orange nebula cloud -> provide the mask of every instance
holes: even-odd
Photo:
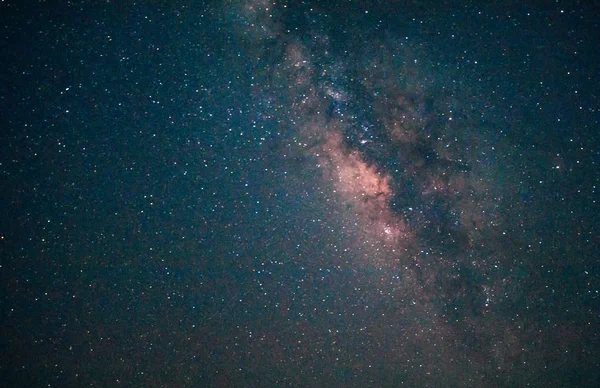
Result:
[[[350,151],[344,143],[340,132],[334,131],[327,135],[326,141],[321,148],[322,152],[318,155],[326,176],[332,183],[335,191],[345,203],[347,208],[353,211],[358,218],[367,241],[383,243],[387,245],[404,245],[414,238],[414,234],[402,218],[390,210],[390,201],[393,194],[390,181],[390,176],[379,171],[374,166],[365,162],[358,151]]]

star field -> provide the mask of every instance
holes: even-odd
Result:
[[[600,230],[599,207],[598,14],[592,5],[564,3],[547,4],[447,2],[414,3],[334,1],[330,2],[253,0],[217,2],[66,3],[62,5],[6,3],[0,5],[2,31],[0,187],[3,200],[0,233],[1,373],[2,386],[379,387],[575,387],[600,385]]]

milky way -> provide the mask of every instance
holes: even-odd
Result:
[[[239,6],[246,18],[240,33],[260,56],[274,62],[261,68],[268,85],[257,86],[255,96],[258,100],[271,99],[278,108],[274,115],[286,144],[281,147],[282,159],[290,153],[304,155],[305,168],[316,168],[318,185],[334,199],[323,210],[354,227],[346,246],[348,265],[358,271],[371,271],[379,291],[393,308],[368,323],[373,342],[389,347],[384,355],[392,367],[407,370],[418,366],[445,379],[463,369],[472,371],[474,382],[507,367],[519,356],[522,337],[516,324],[496,321],[496,309],[506,295],[511,280],[498,268],[510,261],[510,248],[501,248],[507,228],[500,211],[506,192],[494,178],[498,169],[485,153],[491,146],[483,140],[483,135],[454,97],[423,72],[410,44],[384,34],[364,44],[359,41],[360,27],[354,27],[347,33],[357,40],[337,47],[324,31],[308,22],[307,31],[291,32],[284,27],[284,9],[270,7],[268,2],[254,2]]]

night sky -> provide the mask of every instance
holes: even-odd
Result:
[[[1,2],[0,7],[0,266],[0,387],[46,387],[585,387],[600,386],[600,9],[591,2],[453,1],[238,1],[163,1]]]

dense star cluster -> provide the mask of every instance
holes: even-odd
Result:
[[[61,7],[41,4],[31,8],[7,1],[0,5],[4,65],[0,71],[1,153],[3,215],[0,225],[0,386],[289,387],[540,387],[593,386],[600,385],[600,174],[598,16],[589,5],[450,2],[233,0],[217,2],[68,3]]]

